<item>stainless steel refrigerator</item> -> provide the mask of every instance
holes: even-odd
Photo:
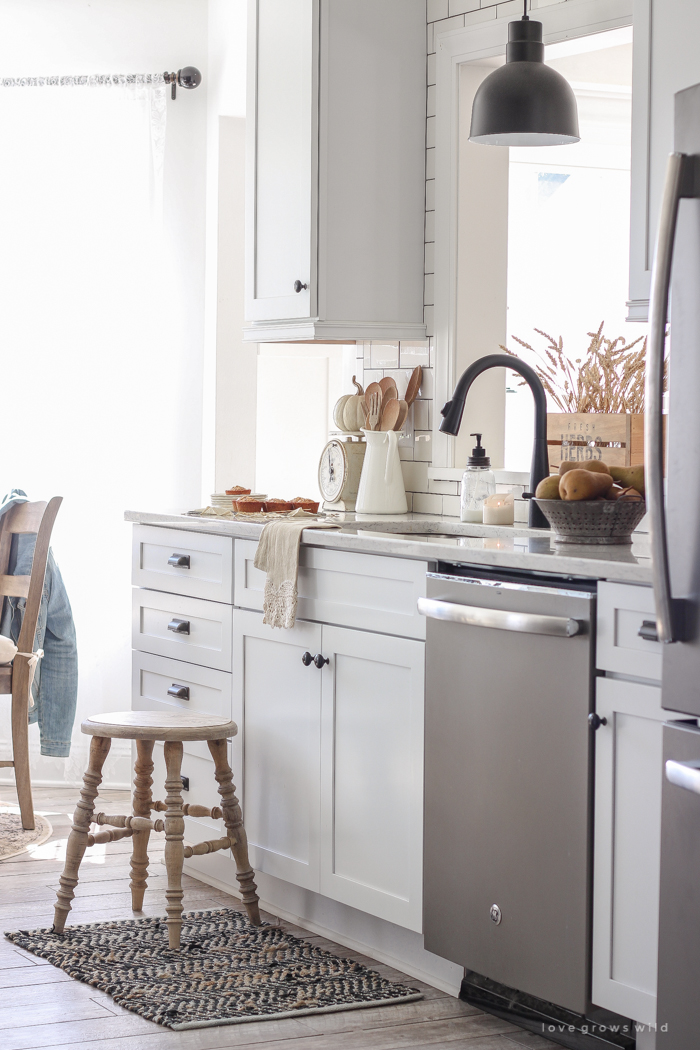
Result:
[[[700,711],[700,83],[675,95],[674,153],[669,157],[652,278],[650,339],[647,375],[646,434],[647,501],[650,521],[658,634],[663,643],[662,706],[671,713],[664,729],[660,906],[657,1050],[697,1050],[700,1045],[700,730],[697,721]],[[667,448],[667,492],[664,500],[662,417],[663,366],[667,306],[670,312],[669,389]]]

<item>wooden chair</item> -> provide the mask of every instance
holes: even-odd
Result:
[[[237,733],[237,725],[223,717],[191,714],[131,711],[94,715],[82,722],[82,732],[92,736],[89,761],[67,844],[66,859],[55,906],[54,932],[63,933],[78,881],[79,868],[87,846],[132,836],[131,877],[132,910],[142,910],[149,861],[147,851],[150,832],[165,832],[165,861],[167,876],[166,905],[169,948],[179,950],[183,907],[182,872],[184,858],[230,848],[234,856],[242,899],[251,922],[260,926],[259,901],[248,855],[247,839],[227,757],[226,740]],[[102,767],[110,749],[112,738],[135,740],[137,749],[132,815],[94,813],[94,803],[102,778]],[[221,807],[210,808],[193,804],[183,804],[181,770],[183,741],[206,741],[214,762],[214,774],[221,799]],[[226,837],[184,847],[184,818],[188,815],[194,817],[224,818]],[[152,754],[155,741],[164,741],[166,801],[153,801],[151,790],[153,768]],[[89,834],[91,823],[116,829]],[[165,812],[165,819],[151,819],[152,812]]]
[[[18,652],[10,666],[0,666],[0,694],[11,694],[11,713],[13,760],[0,761],[0,767],[13,767],[22,823],[24,829],[31,830],[35,827],[30,775],[28,739],[28,720],[32,674],[30,662],[40,608],[51,535],[55,519],[62,502],[62,497],[54,497],[48,503],[42,502],[16,504],[0,518],[0,598],[4,604],[4,597],[27,598],[22,625],[18,640]],[[31,576],[7,575],[13,535],[37,533]]]

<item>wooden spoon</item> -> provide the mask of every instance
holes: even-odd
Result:
[[[376,393],[379,395],[380,403],[383,395],[383,392],[379,383],[373,382],[366,387],[364,396],[366,405],[369,407],[372,394]]]
[[[393,388],[395,392],[395,396],[398,397],[398,392],[395,380],[391,377],[383,377],[379,382],[379,386],[380,386],[383,394],[386,394],[389,389]]]
[[[422,380],[422,368],[420,365],[413,369],[406,391],[405,398],[406,403],[410,406],[416,398],[419,392]]]
[[[388,402],[382,414],[380,427],[381,431],[389,431],[398,429],[396,425],[399,419],[401,412],[400,404],[397,398],[391,398]]]
[[[393,387],[389,387],[384,393],[382,399],[382,412],[390,400],[394,399],[398,399],[398,394],[395,386]]]
[[[399,410],[399,415],[396,423],[394,427],[395,431],[400,431],[405,423],[407,417],[409,406],[405,400],[398,400]]]

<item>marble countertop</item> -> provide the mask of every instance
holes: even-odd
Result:
[[[302,535],[302,542],[309,546],[379,554],[387,556],[507,568],[651,585],[651,563],[648,534],[635,532],[631,546],[556,544],[550,530],[460,523],[457,519],[416,513],[396,516],[328,514],[328,520],[340,525],[340,529],[323,530],[313,529]],[[173,512],[125,511],[126,521],[256,540],[264,527],[261,523],[202,517]]]

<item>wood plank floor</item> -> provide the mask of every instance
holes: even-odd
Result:
[[[49,1050],[55,1048],[86,1050],[205,1050],[259,1046],[267,1050],[440,1050],[553,1050],[554,1044],[480,1011],[402,973],[268,914],[264,918],[339,955],[357,959],[392,980],[407,982],[425,992],[423,1001],[347,1012],[177,1032],[173,1032],[118,1007],[110,997],[76,981],[58,969],[0,938],[0,1050]],[[46,815],[55,829],[52,838],[34,851],[0,863],[0,930],[35,928],[52,924],[54,898],[77,794],[74,789],[35,789],[35,808]],[[88,850],[69,922],[88,922],[131,917],[128,860],[130,843],[126,840]],[[150,850],[150,873],[143,913],[164,916],[165,869],[161,862],[159,836]],[[238,907],[238,900],[185,876],[185,908]],[[106,792],[96,806],[114,810],[128,804],[128,792]],[[0,786],[0,800],[15,803],[14,789]]]

